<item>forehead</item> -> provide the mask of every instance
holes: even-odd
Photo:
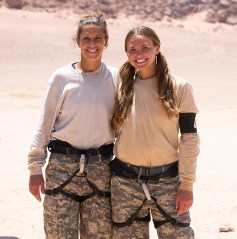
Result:
[[[100,27],[102,26],[98,26],[94,24],[88,24],[90,25],[85,25],[83,26],[81,31],[81,35],[104,35],[104,32],[102,28]]]
[[[126,44],[128,48],[131,47],[142,45],[150,45],[152,44],[153,46],[153,43],[151,39],[146,36],[142,35],[134,35],[128,39]]]

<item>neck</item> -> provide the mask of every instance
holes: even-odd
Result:
[[[148,79],[154,77],[156,74],[156,70],[155,66],[151,65],[153,66],[147,67],[149,68],[139,70],[139,72],[140,78],[146,80],[144,79]]]
[[[151,78],[155,76],[155,72],[145,72],[139,71],[139,78],[143,79],[144,80]]]
[[[82,62],[78,62],[76,65],[77,68],[82,70],[84,72],[92,72],[98,70],[101,65],[101,61],[90,62],[80,61]]]

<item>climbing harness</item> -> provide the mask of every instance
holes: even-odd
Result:
[[[166,219],[161,221],[157,221],[153,220],[156,229],[163,224],[170,222],[173,226],[185,227],[189,227],[190,223],[183,223],[179,222],[174,218],[168,215],[165,211],[158,203],[156,198],[150,195],[150,193],[146,184],[150,180],[157,180],[157,182],[160,178],[169,177],[174,177],[178,175],[178,162],[176,162],[159,167],[145,168],[147,167],[140,167],[128,164],[116,158],[111,161],[111,167],[114,174],[120,177],[128,179],[137,179],[139,184],[140,184],[146,197],[143,202],[131,216],[124,222],[118,223],[113,221],[113,225],[117,227],[122,227],[129,226],[135,221],[139,221],[150,222],[150,213],[144,217],[138,217],[138,216],[144,205],[148,201],[154,201],[157,208],[164,217]]]
[[[107,158],[111,156],[112,156],[113,146],[113,144],[106,145],[102,145],[99,149],[94,148],[86,150],[77,149],[71,146],[71,145],[64,141],[56,140],[52,140],[48,146],[49,151],[53,153],[59,153],[69,155],[75,154],[79,156],[80,156],[79,164],[79,168],[75,171],[73,173],[66,181],[56,188],[52,189],[47,189],[45,190],[45,194],[50,195],[55,195],[59,193],[60,193],[78,202],[82,202],[91,197],[95,195],[97,195],[100,197],[110,197],[110,192],[106,192],[102,191],[95,186],[87,177],[86,178],[87,174],[84,170],[86,164],[91,163],[98,161],[101,161],[101,156]],[[75,176],[80,177],[85,177],[88,184],[93,191],[89,194],[82,196],[72,193],[70,193],[64,190],[64,189],[71,181]],[[89,157],[91,156],[99,156],[97,157]]]

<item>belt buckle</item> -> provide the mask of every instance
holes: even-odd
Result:
[[[163,164],[161,167],[161,173],[164,173],[165,171],[165,166]]]
[[[150,175],[150,169],[145,167],[144,169],[143,167],[144,172],[144,176],[149,177]]]

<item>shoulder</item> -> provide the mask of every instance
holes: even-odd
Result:
[[[112,75],[112,79],[114,83],[114,85],[116,85],[118,81],[119,77],[119,69],[115,67],[108,65],[105,63],[103,63],[105,70],[106,68],[106,73],[110,75],[111,77]]]
[[[192,87],[188,81],[184,78],[180,76],[173,74],[172,75],[172,76],[174,80],[174,88],[177,93],[181,93],[181,94],[187,91],[192,91]]]
[[[73,70],[72,66],[73,65],[69,64],[67,65],[66,65],[55,70],[52,74],[49,80],[50,85],[51,84],[55,84],[57,82],[58,84],[58,82],[63,80],[64,79],[68,79],[69,75],[72,74]]]
[[[114,75],[117,75],[119,71],[118,68],[111,66],[103,62],[103,64],[106,70],[110,72]]]
[[[177,88],[182,87],[183,87],[188,84],[188,81],[184,78],[180,76],[173,74],[172,75],[172,76],[174,80],[175,84]]]
[[[191,112],[198,113],[198,110],[195,101],[192,87],[187,80],[182,77],[176,75],[172,75],[174,79],[175,83],[175,92],[177,103],[178,109],[179,107],[180,112]]]

